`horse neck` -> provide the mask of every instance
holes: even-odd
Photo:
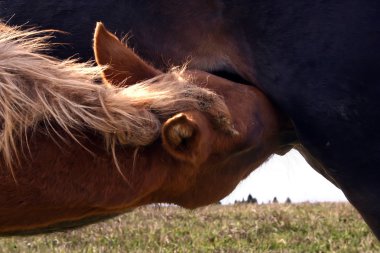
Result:
[[[77,139],[80,144],[68,136],[64,130],[57,131],[64,138],[49,136],[38,130],[28,135],[29,142],[19,149],[25,151],[20,157],[20,161],[13,169],[14,179],[4,162],[0,162],[0,191],[4,193],[0,195],[0,232],[10,230],[22,230],[39,227],[45,223],[55,224],[61,221],[82,219],[83,217],[113,215],[125,210],[131,198],[135,198],[139,188],[144,182],[144,175],[138,171],[141,166],[147,166],[146,160],[139,158],[135,161],[133,148],[116,147],[117,162],[122,169],[123,177],[117,169],[113,156],[105,147],[103,137],[92,131],[83,131]],[[138,165],[133,168],[134,162]],[[83,224],[80,221],[77,225]]]

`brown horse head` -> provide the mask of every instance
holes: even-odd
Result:
[[[181,76],[201,89],[207,88],[215,92],[223,98],[232,116],[233,124],[236,134],[228,134],[219,130],[227,127],[215,124],[208,114],[197,111],[188,111],[180,113],[167,120],[163,125],[161,140],[166,155],[170,157],[170,166],[161,164],[167,170],[169,182],[165,182],[165,186],[146,198],[148,202],[164,202],[175,203],[189,208],[193,208],[215,202],[230,193],[241,180],[247,176],[273,153],[285,153],[290,147],[284,143],[284,132],[287,122],[262,93],[256,88],[235,83],[201,71],[182,71]],[[112,85],[127,86],[163,74],[145,62],[107,30],[102,23],[98,23],[95,33],[94,48],[97,63],[105,68],[103,74],[104,79]]]

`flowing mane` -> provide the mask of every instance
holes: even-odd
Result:
[[[44,131],[52,137],[59,137],[57,126],[62,129],[76,141],[79,134],[88,129],[95,131],[104,136],[105,143],[112,151],[118,143],[134,146],[142,146],[150,144],[157,138],[160,131],[161,120],[179,111],[194,109],[214,113],[216,118],[225,119],[229,112],[223,101],[214,93],[206,89],[191,85],[187,79],[182,76],[180,71],[174,71],[126,88],[119,88],[108,85],[99,85],[101,68],[93,66],[89,63],[79,63],[74,60],[59,60],[42,53],[50,48],[48,41],[51,36],[51,32],[31,29],[25,30],[0,24],[0,120],[1,124],[0,141],[0,152],[8,167],[12,168],[12,164],[19,159],[19,152],[18,146],[27,140],[27,134],[32,130]]]

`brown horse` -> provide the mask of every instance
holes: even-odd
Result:
[[[107,85],[95,85],[100,73],[99,69],[71,61],[60,61],[43,54],[39,51],[47,49],[45,39],[39,31],[21,31],[1,24],[0,31],[0,120],[2,124],[0,135],[0,234],[38,233],[82,225],[107,217],[113,216],[144,204],[165,202],[193,208],[217,201],[231,192],[238,183],[272,154],[283,150],[285,121],[263,94],[254,88],[241,85],[241,89],[236,89],[237,84],[202,72],[174,71],[163,75],[142,61],[100,25],[96,31],[95,46],[98,63],[110,63],[104,70],[104,75],[111,84],[128,84],[147,79],[141,83],[124,88]],[[130,73],[132,77],[125,80],[126,73]]]

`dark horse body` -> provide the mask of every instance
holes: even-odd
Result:
[[[380,2],[375,0],[317,1],[242,0],[238,1],[156,1],[151,3],[136,1],[42,1],[10,0],[0,2],[0,14],[4,20],[15,14],[9,23],[20,24],[28,23],[70,32],[71,34],[57,39],[72,44],[55,53],[63,58],[77,53],[84,58],[89,58],[93,26],[96,21],[101,20],[113,31],[131,33],[128,43],[144,58],[159,67],[191,61],[189,66],[210,71],[226,71],[237,75],[260,88],[292,119],[305,155],[314,168],[341,188],[353,205],[357,208],[376,235],[380,237],[380,137],[379,128],[380,122]]]

